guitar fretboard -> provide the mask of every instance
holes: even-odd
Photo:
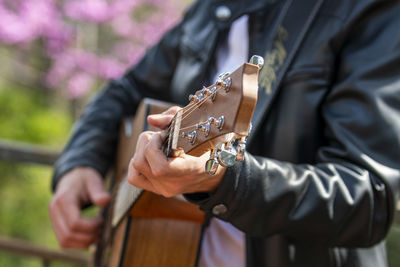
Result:
[[[144,190],[132,185],[128,182],[125,176],[118,188],[116,198],[114,205],[114,210],[112,220],[112,226],[115,227],[127,213],[139,197]],[[171,156],[172,151],[172,147],[176,146],[176,139],[179,134],[179,126],[177,127],[176,123],[180,124],[181,115],[174,117],[172,124],[168,129],[168,135],[167,133],[166,141],[163,146],[162,149],[165,155]],[[178,129],[177,133],[175,129]]]
[[[143,189],[134,186],[128,183],[127,179],[125,177],[121,183],[120,183],[114,206],[114,210],[112,220],[112,226],[114,227],[118,224],[138,198],[141,194],[143,191]]]

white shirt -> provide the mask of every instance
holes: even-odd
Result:
[[[244,267],[246,259],[245,250],[245,234],[229,223],[223,221],[216,218],[211,218],[209,226],[205,229],[201,246],[199,262],[199,267]],[[220,72],[233,71],[238,67],[248,60],[248,51],[249,47],[248,40],[248,16],[244,15],[236,20],[231,27],[226,42],[218,45],[216,53],[216,66],[217,72],[215,75],[214,82]]]

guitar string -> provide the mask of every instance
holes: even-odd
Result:
[[[221,87],[218,87],[215,92],[209,95],[208,95],[198,102],[196,103],[192,103],[183,108],[184,110],[182,115],[184,115],[185,116],[181,119],[182,121],[184,120],[193,112],[199,107],[203,104],[221,89]],[[170,126],[165,130],[170,131],[171,127],[173,127],[176,117],[176,115],[175,115],[171,122]],[[190,127],[194,127],[196,125],[192,125],[181,129],[186,129]],[[209,89],[205,87],[203,87],[206,89]],[[212,87],[211,85],[210,87]]]
[[[189,114],[186,113],[194,110],[206,101],[209,97],[208,95],[207,97],[202,99],[201,101],[196,103],[194,102],[191,103],[183,108],[183,115],[191,115]],[[167,137],[170,135],[170,131],[172,127],[174,127],[176,119],[176,114],[171,121],[169,126],[164,130],[168,132],[168,133]],[[164,138],[163,145],[164,145],[168,142],[168,138]],[[182,120],[182,121],[188,116],[186,116],[180,120]],[[205,88],[205,86],[202,87]]]
[[[200,102],[199,102],[198,106],[197,106],[194,108],[187,114],[186,115],[182,120],[182,121],[188,117],[191,113],[195,111],[195,109],[199,107],[204,103],[211,97],[212,97],[212,94],[210,95],[205,98]],[[192,124],[194,125],[187,126],[183,128],[180,128],[180,132],[187,129],[191,128],[196,127],[196,124]],[[218,88],[215,93],[220,89]]]
[[[192,107],[198,103],[192,102],[189,104],[183,108],[182,107],[183,112],[183,116],[189,109],[194,108]],[[174,123],[176,119],[176,114],[172,119],[169,125],[166,129],[163,129],[166,131],[170,131],[171,127],[173,127]]]
[[[205,97],[200,101],[196,103],[192,103],[183,108],[184,110],[184,114],[185,116],[181,119],[182,121],[185,119],[193,112],[199,107],[203,104],[221,89],[223,87],[218,87],[215,92]],[[176,115],[175,115],[171,122],[170,126],[165,130],[168,131],[168,135],[166,136],[169,136],[170,131],[173,126],[174,124],[175,126]],[[193,125],[182,128],[181,127],[180,131],[190,128],[194,127],[197,125]],[[168,138],[165,138],[163,142],[163,146],[164,145],[168,142]],[[203,87],[207,89],[209,88]],[[215,86],[213,85],[214,86],[209,86],[211,87]]]

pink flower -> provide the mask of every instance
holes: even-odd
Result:
[[[99,23],[108,20],[112,15],[112,11],[108,3],[104,0],[76,0],[74,1],[68,1],[64,4],[65,14],[71,18],[79,20],[90,21]]]
[[[126,67],[124,65],[113,58],[109,57],[102,57],[104,58],[99,59],[98,69],[98,73],[100,77],[103,77],[107,79],[116,78],[122,75]]]
[[[174,24],[181,9],[182,0],[0,0],[0,44],[15,45],[15,49],[26,49],[29,53],[30,44],[38,40],[42,42],[47,53],[40,53],[49,59],[51,64],[45,76],[45,82],[50,87],[66,87],[71,98],[80,97],[88,92],[97,80],[101,80],[118,77],[129,67],[138,61],[148,46],[154,44],[166,30]],[[75,20],[92,24],[99,29],[99,33],[107,32],[106,37],[100,35],[96,37],[101,42],[106,41],[106,45],[102,44],[87,51],[84,43],[77,44],[78,37],[74,28],[80,26]],[[143,20],[137,21],[133,15],[136,12],[140,12],[143,5],[152,7]]]
[[[69,77],[71,73],[75,70],[76,66],[76,65],[73,58],[67,53],[63,53],[53,57],[53,61],[51,66],[47,73],[45,80],[47,85],[52,88],[61,87],[62,82]]]
[[[111,51],[112,56],[118,59],[122,62],[128,67],[133,64],[137,62],[144,53],[146,48],[142,45],[136,45],[131,42],[127,41],[118,41],[120,42],[116,42]]]
[[[67,86],[68,90],[68,97],[73,98],[77,98],[81,97],[89,92],[91,88],[94,84],[94,80],[92,76],[86,73],[82,72],[79,72],[75,73],[69,78]]]
[[[122,14],[124,15],[118,16],[111,21],[111,25],[114,32],[125,38],[132,38],[132,34],[135,30],[136,26],[135,24],[129,15],[130,14]]]

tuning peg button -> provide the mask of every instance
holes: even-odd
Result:
[[[209,122],[205,122],[207,123],[200,124],[196,124],[196,129],[200,130],[200,131],[204,132],[204,133],[206,137],[208,136],[211,129],[211,123]]]
[[[230,87],[232,83],[232,79],[229,77],[227,77],[231,74],[228,72],[224,72],[219,75],[216,82],[216,85],[219,86],[227,92],[230,90]]]
[[[206,161],[205,169],[206,173],[211,174],[209,175],[214,175],[218,169],[219,164],[217,160],[215,159],[210,159]]]
[[[246,147],[246,143],[247,137],[241,137],[239,141],[236,149],[237,151],[236,161],[242,161],[244,160],[244,156]]]
[[[223,127],[224,123],[224,116],[221,116],[217,119],[213,117],[209,117],[208,120],[209,123],[216,126],[217,129],[221,131]]]
[[[215,101],[217,88],[216,86],[215,86],[211,88],[209,92],[210,92],[211,96],[211,99],[213,103]]]
[[[258,66],[260,70],[263,67],[264,63],[264,58],[260,56],[256,55],[253,55],[250,59],[249,63],[253,64]]]
[[[182,138],[186,138],[191,144],[194,144],[196,140],[197,136],[197,132],[195,131],[190,132],[192,133],[188,133],[182,132],[181,136]]]
[[[226,145],[221,151],[219,151],[217,159],[220,164],[225,167],[229,167],[234,165],[236,161],[237,151],[229,144],[230,145]]]
[[[219,164],[217,158],[216,160],[216,155],[218,152],[214,149],[213,148],[210,152],[210,159],[206,161],[205,168],[206,173],[211,174],[209,175],[214,175],[216,172],[218,168]]]

